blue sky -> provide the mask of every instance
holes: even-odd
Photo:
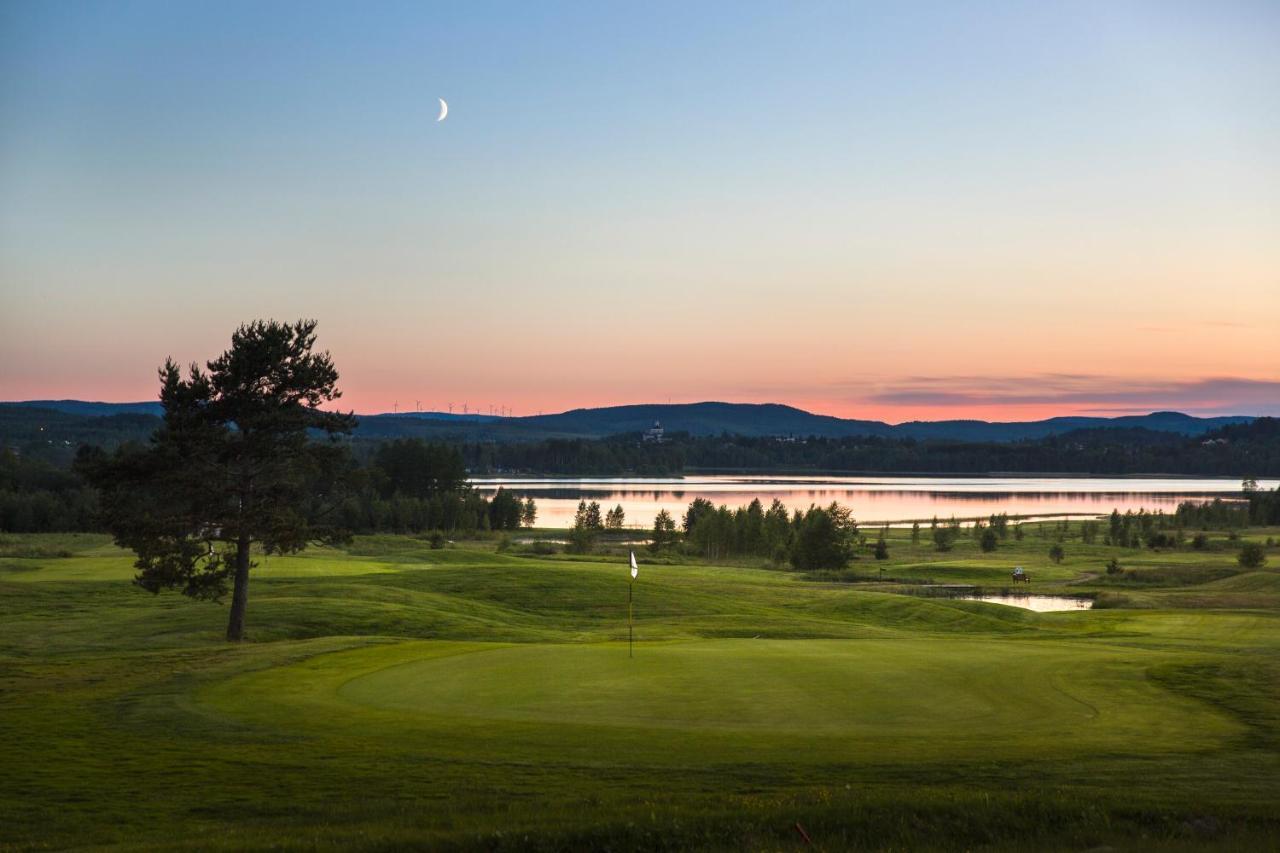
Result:
[[[55,396],[134,399],[154,394],[154,366],[167,355],[190,360],[216,355],[236,323],[259,316],[316,316],[357,409],[389,408],[396,401],[499,403],[521,411],[666,399],[780,400],[834,413],[892,418],[970,411],[1012,417],[1116,407],[1117,396],[1141,389],[1135,408],[1161,408],[1161,388],[1178,408],[1263,410],[1276,398],[1280,346],[1271,330],[1280,307],[1280,5],[1259,3],[719,4],[11,3],[0,11],[0,398]],[[449,99],[450,118],[436,124],[437,97]],[[1052,376],[1085,377],[1057,394]]]

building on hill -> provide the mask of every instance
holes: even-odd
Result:
[[[659,421],[655,421],[653,427],[645,431],[642,435],[642,440],[647,443],[663,443],[665,439],[664,436],[664,430]]]

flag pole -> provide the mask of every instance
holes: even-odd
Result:
[[[628,619],[629,641],[629,658],[634,658],[633,649],[634,638],[633,625],[633,607],[632,607],[634,583],[638,574],[638,565],[636,560],[634,551],[630,551],[630,578],[628,590]]]

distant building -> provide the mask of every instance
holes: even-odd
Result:
[[[642,440],[647,443],[664,443],[664,430],[659,421],[655,421],[653,427],[645,431],[642,436]]]

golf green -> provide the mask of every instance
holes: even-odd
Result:
[[[536,760],[540,754],[589,759],[577,746],[606,743],[632,760],[657,761],[692,759],[729,762],[783,756],[808,762],[903,760],[1031,755],[1148,754],[1174,747],[1181,751],[1211,748],[1240,731],[1239,723],[1209,705],[1172,694],[1142,673],[1165,658],[1162,653],[1064,643],[940,639],[860,640],[752,640],[746,639],[641,644],[631,659],[625,644],[469,644],[406,642],[321,655],[309,661],[237,677],[207,692],[207,701],[231,713],[286,701],[300,706],[270,713],[275,727],[286,718],[303,727],[337,720],[359,729],[366,714],[384,732],[411,732],[406,743],[446,745],[450,752],[497,748],[506,756]]]

